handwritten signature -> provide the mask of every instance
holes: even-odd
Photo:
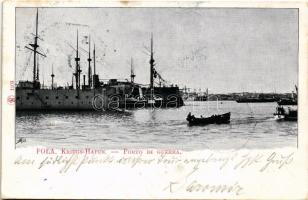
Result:
[[[237,181],[231,184],[220,183],[216,184],[210,183],[205,183],[202,181],[194,179],[190,180],[190,177],[198,171],[200,169],[196,166],[194,166],[194,168],[188,173],[178,180],[176,181],[170,181],[167,186],[163,188],[163,191],[169,190],[170,194],[171,193],[177,192],[183,190],[190,193],[194,193],[199,192],[203,193],[224,194],[233,194],[238,195],[242,194],[243,190],[243,188]]]

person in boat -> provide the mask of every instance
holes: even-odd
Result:
[[[283,107],[282,106],[278,106],[277,109],[277,113],[281,115],[284,115],[285,113],[285,111]]]
[[[186,119],[188,120],[186,121],[190,121],[192,117],[192,116],[190,111],[189,114],[188,114]]]
[[[188,118],[192,117],[191,116],[191,112],[190,111],[187,117]]]
[[[192,113],[190,111],[187,117],[187,121],[189,121],[195,118],[195,116],[190,114]]]

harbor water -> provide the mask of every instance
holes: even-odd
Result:
[[[83,148],[87,147],[105,149],[141,148],[170,149],[178,149],[188,151],[206,149],[263,149],[285,147],[296,147],[298,131],[297,122],[275,121],[273,114],[275,111],[277,103],[237,103],[233,101],[226,101],[218,102],[214,101],[204,102],[190,101],[185,103],[185,106],[179,108],[147,109],[128,110],[125,112],[111,112],[93,111],[71,112],[57,111],[41,112],[18,111],[16,114],[16,141],[22,138],[23,142],[17,143],[16,147],[41,146],[56,148]],[[231,120],[230,124],[214,124],[203,126],[188,126],[186,116],[190,112],[199,118],[201,114],[205,117],[226,112],[231,112]]]

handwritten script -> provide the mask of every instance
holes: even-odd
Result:
[[[291,165],[294,159],[294,152],[284,153],[275,152],[261,153],[235,151],[228,153],[220,153],[208,151],[207,153],[193,156],[191,155],[187,156],[186,154],[179,151],[159,151],[153,152],[153,150],[131,150],[125,149],[122,151],[94,151],[90,150],[82,151],[62,151],[58,152],[54,150],[50,151],[37,152],[37,157],[28,157],[21,154],[15,159],[14,164],[18,167],[31,166],[38,170],[54,168],[59,173],[64,174],[70,172],[77,172],[81,170],[89,170],[89,167],[94,167],[105,166],[126,167],[130,169],[140,168],[145,169],[148,167],[167,168],[169,172],[177,174],[176,178],[170,177],[170,179],[161,190],[172,193],[180,191],[184,191],[190,193],[209,193],[230,194],[239,195],[243,193],[244,187],[236,180],[227,182],[208,182],[207,177],[201,177],[197,174],[207,171],[215,170],[216,173],[231,173],[246,170],[252,170],[258,173],[268,173],[286,168]]]

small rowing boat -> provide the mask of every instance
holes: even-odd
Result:
[[[225,124],[230,123],[230,118],[231,114],[230,112],[219,115],[213,115],[209,117],[205,117],[197,118],[193,115],[190,114],[192,113],[189,113],[186,119],[189,123],[189,125],[200,125],[217,124]]]

